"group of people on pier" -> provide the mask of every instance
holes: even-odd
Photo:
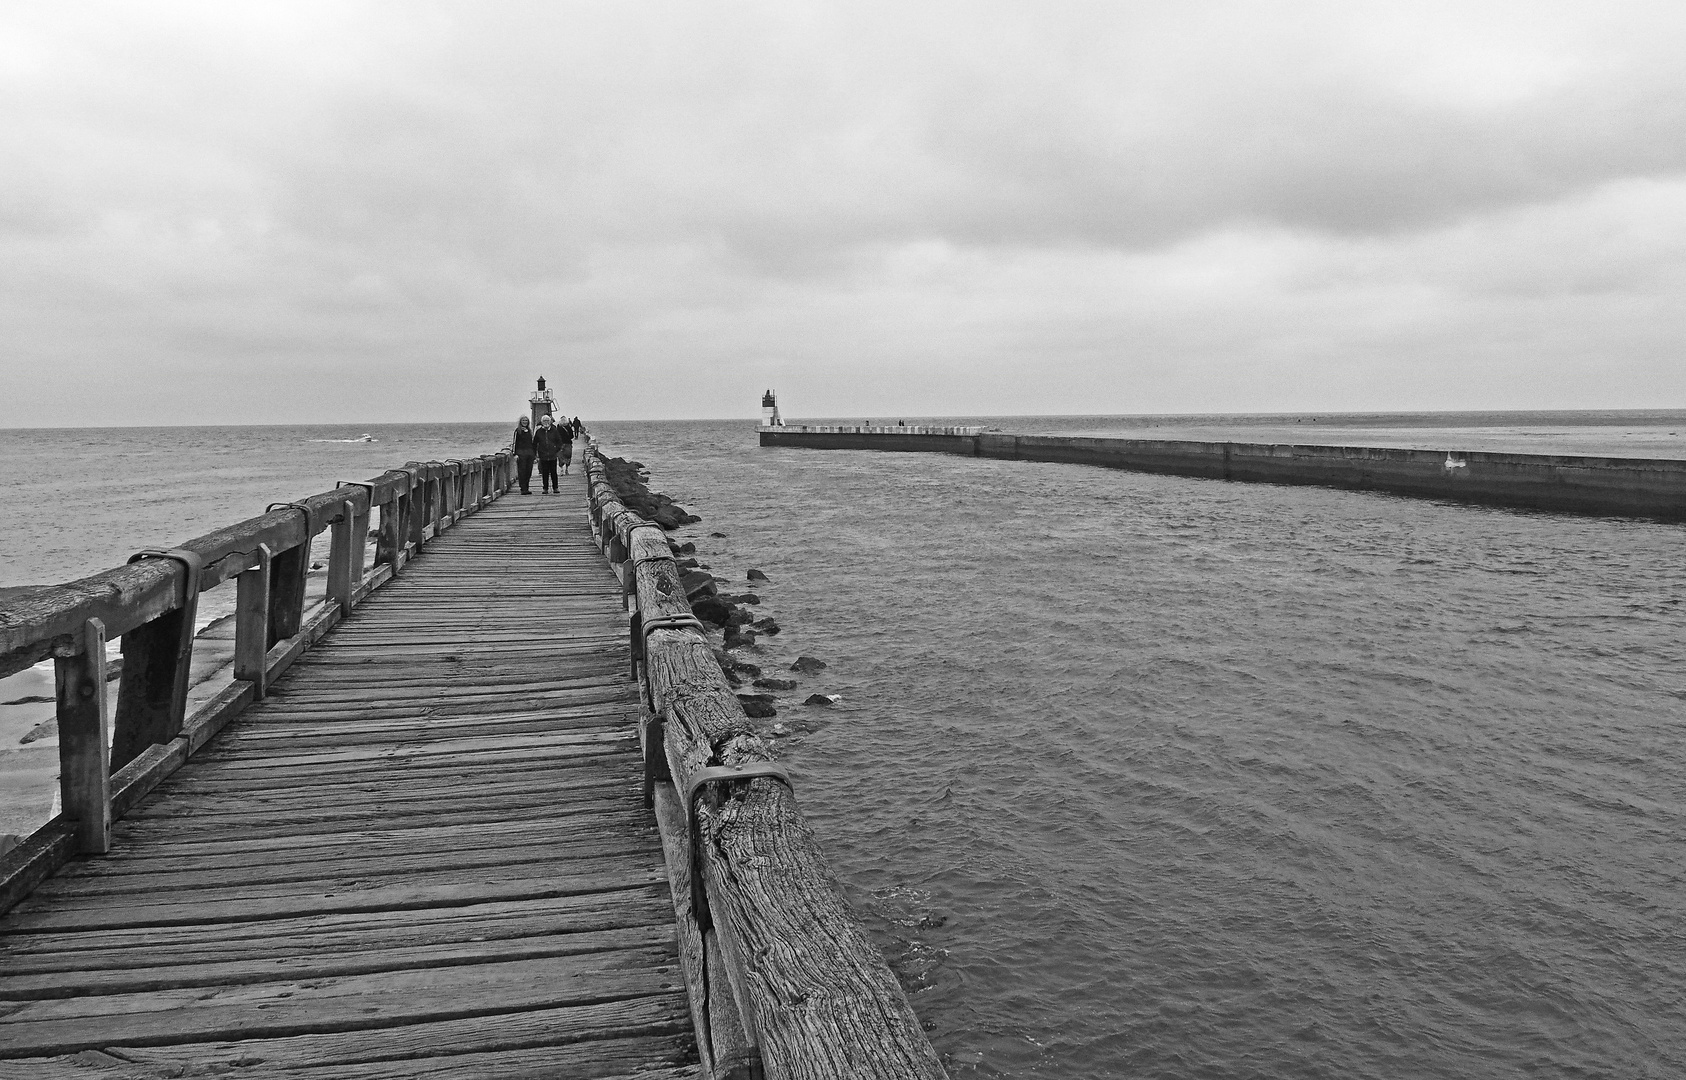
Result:
[[[565,476],[571,467],[573,440],[585,430],[578,416],[557,423],[548,412],[540,417],[537,430],[533,429],[527,415],[519,417],[511,446],[517,460],[518,478],[521,494],[530,495],[530,480],[536,458],[543,494],[559,493],[558,471]]]

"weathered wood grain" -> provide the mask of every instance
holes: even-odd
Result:
[[[6,971],[18,974],[41,971],[81,972],[173,964],[187,966],[258,959],[274,960],[389,948],[396,949],[531,936],[578,933],[632,926],[671,926],[671,904],[665,887],[658,882],[616,890],[543,899],[498,902],[443,908],[307,915],[257,922],[221,924],[211,936],[199,924],[20,935],[4,941]]]
[[[33,1000],[139,993],[195,987],[221,987],[280,981],[300,981],[392,971],[423,970],[569,956],[620,950],[658,949],[665,958],[673,936],[672,926],[648,924],[614,929],[455,943],[442,943],[284,957],[242,958],[220,962],[47,972],[0,974],[0,1000]]]
[[[60,790],[64,816],[75,823],[78,850],[101,855],[110,847],[110,752],[106,724],[107,681],[105,628],[96,618],[86,622],[80,654],[55,660],[56,708],[60,747]]]
[[[234,985],[210,994],[198,988],[32,1001],[17,1005],[5,1017],[5,1042],[0,1044],[0,1057],[47,1056],[112,1046],[142,1046],[352,1031],[647,996],[679,989],[675,968],[661,964],[668,951],[646,949],[491,964],[354,975],[315,980]]]
[[[551,1047],[558,1029],[575,1036],[567,1052],[553,1050],[557,1076],[566,1068],[585,1069],[596,1061],[600,1071],[575,1074],[600,1077],[602,1068],[623,1068],[622,1049],[591,1045],[608,1040],[635,1040],[639,1067],[655,1062],[685,1060],[690,1032],[673,1024],[668,994],[579,1006],[342,1034],[330,1037],[315,1035],[166,1047],[125,1048],[122,1056],[127,1065],[154,1071],[137,1074],[156,1078],[180,1074],[164,1070],[202,1069],[202,1075],[262,1075],[270,1070],[414,1061],[396,1054],[403,1050],[425,1058],[452,1057],[463,1065],[478,1064],[486,1075],[501,1076],[495,1060],[483,1055]],[[25,1075],[0,1064],[0,1079]]]

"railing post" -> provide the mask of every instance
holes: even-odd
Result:
[[[56,708],[59,734],[61,803],[65,817],[75,822],[77,848],[83,853],[104,854],[110,849],[110,748],[105,720],[106,690],[105,626],[98,618],[85,620],[77,655],[55,658]]]
[[[373,487],[365,487],[366,495],[363,507],[353,512],[350,558],[350,577],[354,586],[359,585],[363,582],[366,570],[365,562],[370,519],[373,508]]]
[[[134,556],[131,561],[152,557],[175,559],[182,574],[182,595],[178,608],[122,635],[123,669],[114,719],[110,768],[119,770],[152,745],[169,742],[179,735],[184,721],[190,678],[200,566],[197,556],[177,549],[170,552],[148,551]]]
[[[399,527],[400,511],[400,496],[395,491],[388,501],[380,505],[379,528],[375,560],[376,565],[389,564],[395,573],[397,570],[397,552],[401,545],[401,532]]]
[[[424,543],[424,532],[427,522],[427,505],[428,484],[425,478],[425,466],[412,461],[416,471],[412,482],[406,516],[408,527],[408,538],[418,555]]]
[[[350,615],[354,590],[356,580],[352,574],[355,519],[355,501],[347,499],[340,503],[340,513],[331,523],[327,592],[328,601],[339,605],[342,617]]]
[[[254,553],[255,565],[241,572],[237,578],[237,595],[233,678],[252,682],[256,700],[264,699],[267,692],[267,657],[270,620],[271,553],[268,545],[260,544]]]
[[[308,521],[305,538],[300,544],[272,555],[270,563],[268,647],[297,635],[301,629],[312,540]]]
[[[405,472],[405,488],[394,498],[397,509],[395,516],[396,536],[396,550],[400,557],[395,559],[393,568],[395,575],[399,569],[399,562],[408,557],[406,553],[413,542],[414,523],[416,516],[416,509],[414,500],[415,482],[415,473],[406,467]]]

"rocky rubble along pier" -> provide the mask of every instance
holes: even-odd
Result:
[[[720,644],[714,648],[714,656],[729,684],[735,689],[751,687],[736,697],[750,719],[764,719],[778,716],[779,695],[799,689],[799,679],[812,676],[826,667],[825,661],[803,654],[788,666],[792,679],[766,674],[760,660],[760,639],[776,637],[782,629],[774,618],[758,611],[763,597],[749,587],[771,587],[767,573],[750,567],[743,576],[744,592],[725,592],[735,584],[712,573],[710,566],[700,561],[696,541],[675,539],[670,535],[667,541],[693,614],[710,630],[721,634]],[[703,520],[666,495],[649,487],[649,470],[642,462],[604,457],[605,475],[625,506],[669,532]],[[838,699],[836,695],[810,692],[800,703],[811,706],[832,706]],[[716,532],[709,536],[724,539],[724,534]]]
[[[642,463],[621,458],[604,458],[604,465],[607,478],[624,505],[629,509],[669,531],[702,520],[688,512],[665,494],[651,491],[646,482],[648,471]]]

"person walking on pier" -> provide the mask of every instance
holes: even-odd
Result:
[[[511,447],[516,457],[517,462],[520,493],[524,495],[530,494],[530,482],[535,457],[534,438],[527,415],[522,415],[515,430]]]
[[[565,448],[568,452],[571,460],[571,442],[555,424],[552,417],[547,414],[540,418],[540,427],[533,437],[544,494],[559,493],[558,459]]]

